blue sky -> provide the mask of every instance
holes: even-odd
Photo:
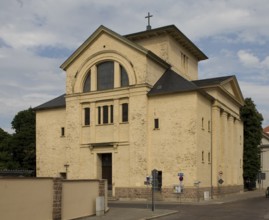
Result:
[[[149,11],[152,15],[151,24],[153,28],[174,24],[188,37],[210,58],[206,61],[200,62],[199,67],[199,79],[229,75],[236,75],[244,97],[251,97],[255,103],[259,112],[263,114],[264,119],[263,126],[269,125],[269,27],[269,0],[263,0],[143,0],[133,1],[125,0],[10,0],[0,2],[0,127],[7,131],[12,132],[10,123],[17,112],[32,107],[36,106],[65,93],[65,74],[59,67],[71,54],[81,44],[101,25],[105,26],[122,35],[146,30],[147,21],[145,17]]]

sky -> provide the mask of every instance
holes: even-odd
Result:
[[[250,97],[254,102],[258,111],[264,116],[263,127],[269,126],[269,12],[269,0],[263,0],[142,0],[40,0],[0,0],[0,127],[6,131],[12,133],[11,121],[18,112],[41,104],[65,93],[65,72],[60,69],[61,65],[101,24],[122,35],[138,32],[146,30],[147,22],[145,18],[149,11],[152,15],[151,24],[153,28],[174,24],[210,58],[199,63],[199,79],[231,75],[236,76],[243,94],[244,98]]]

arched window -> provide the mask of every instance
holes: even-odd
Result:
[[[91,90],[91,72],[88,72],[85,80],[83,88],[83,92],[90,92]]]
[[[129,80],[127,72],[124,67],[119,64],[119,63],[112,61],[107,61],[100,63],[93,66],[92,68],[96,68],[96,73],[95,70],[91,72],[91,71],[88,72],[85,78],[83,86],[83,91],[84,93],[98,90],[98,91],[102,90],[106,90],[121,87],[125,87],[129,86]],[[93,88],[90,88],[92,84]],[[113,72],[116,71],[118,72]]]
[[[128,86],[129,86],[129,81],[127,73],[125,69],[121,66],[120,67],[120,71],[121,83],[121,87]]]
[[[101,90],[112,89],[114,88],[114,62],[110,61],[106,62],[104,62],[98,65],[97,66],[97,90]]]

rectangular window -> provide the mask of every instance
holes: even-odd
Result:
[[[85,126],[90,125],[90,108],[84,108],[84,125],[87,125]]]
[[[99,105],[98,110],[98,124],[101,124],[101,107]]]
[[[122,122],[128,122],[128,103],[123,103],[122,106]]]
[[[108,113],[109,115],[108,110],[108,106],[103,106],[103,124],[107,124],[108,122]]]
[[[63,126],[61,129],[61,136],[65,136],[65,128]]]
[[[110,123],[113,123],[113,118],[114,120],[113,115],[113,105],[110,105]]]
[[[112,105],[105,105],[103,106],[98,106],[97,111],[98,111],[97,114],[98,118],[97,119],[99,125],[104,124],[112,124],[114,121],[114,106]]]
[[[159,129],[159,119],[154,119],[154,129]]]

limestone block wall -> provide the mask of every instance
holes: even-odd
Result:
[[[197,97],[196,93],[175,94],[155,97],[150,97],[149,102],[149,121],[148,125],[149,135],[149,170],[156,169],[162,171],[163,187],[172,186],[179,183],[177,174],[180,172],[184,173],[184,186],[192,186],[194,181],[197,179],[197,127],[197,114],[196,110],[197,104]],[[154,128],[154,119],[159,119],[159,129]]]
[[[129,167],[130,165],[129,176],[130,186],[140,187],[144,185],[144,180],[149,171],[148,168],[148,147],[147,143],[148,137],[147,133],[148,117],[147,112],[148,114],[148,99],[147,95],[148,89],[147,87],[141,87],[141,88],[133,91],[129,98],[129,110],[130,114],[129,123],[129,143],[130,147],[129,152],[130,156]]]
[[[146,48],[150,50],[167,62],[171,65],[173,70],[182,74],[182,76],[190,80],[194,80],[198,79],[198,60],[189,53],[186,49],[181,46],[171,37],[167,35],[160,35],[158,36],[149,38],[149,39],[136,40],[135,42]],[[185,54],[188,58],[188,64],[187,68],[183,68],[181,61],[181,53]]]
[[[211,179],[212,173],[211,169],[212,163],[212,148],[211,150],[212,144],[211,146],[212,141],[211,136],[212,138],[212,127],[211,104],[211,100],[198,93],[197,94],[197,105],[196,109],[197,115],[197,127],[196,125],[197,131],[197,165],[198,169],[197,170],[197,181],[200,181],[200,187],[207,187],[211,186]],[[215,159],[214,157],[213,160]]]
[[[66,131],[66,115],[65,108],[58,108],[60,109],[45,110],[37,111],[36,114],[36,167],[37,168],[36,173],[38,177],[58,177],[60,174],[60,172],[64,172],[66,171],[64,166],[65,162],[65,153],[66,139],[66,135],[62,136],[62,127]]]

